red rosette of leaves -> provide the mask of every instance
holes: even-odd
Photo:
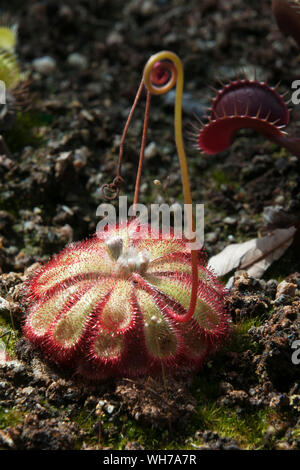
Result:
[[[189,306],[192,281],[191,257],[189,244],[186,240],[176,238],[173,233],[152,232],[149,225],[139,225],[134,221],[99,233],[85,241],[71,244],[40,269],[27,284],[29,311],[24,324],[24,335],[33,343],[39,346],[49,360],[63,366],[70,367],[79,374],[93,380],[104,380],[111,377],[149,375],[159,374],[164,366],[165,373],[174,374],[198,369],[208,355],[222,343],[229,330],[229,324],[224,305],[224,288],[218,281],[215,275],[207,269],[205,255],[199,251],[198,272],[198,291],[196,308],[193,317],[187,322],[178,321],[179,316],[185,315]]]

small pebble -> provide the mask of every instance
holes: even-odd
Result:
[[[122,35],[118,32],[117,31],[113,31],[107,36],[106,41],[107,45],[110,46],[118,46],[123,43],[124,39]]]
[[[145,158],[149,158],[148,159],[155,157],[157,154],[157,147],[155,142],[152,142],[148,144],[145,150]]]
[[[87,163],[88,157],[91,153],[87,147],[82,147],[80,148],[75,150],[74,157],[73,165],[76,170],[80,170],[81,168],[85,167]]]
[[[24,230],[26,231],[30,231],[34,229],[35,227],[35,225],[33,221],[26,221],[24,224]]]
[[[268,289],[276,289],[278,284],[278,283],[275,279],[271,279],[267,281],[266,285]]]
[[[67,61],[68,65],[72,66],[72,67],[83,70],[87,69],[88,65],[88,61],[87,59],[84,55],[75,52],[75,53],[70,54],[67,59]]]
[[[73,159],[73,155],[71,151],[65,151],[67,152],[63,152],[57,157],[55,165],[55,173],[56,177],[61,177],[64,172],[69,164],[72,160]]]
[[[71,8],[67,5],[62,5],[59,10],[58,14],[60,18],[64,19],[65,21],[70,22],[72,21],[74,16]]]
[[[233,217],[227,216],[229,217],[225,217],[224,222],[225,224],[230,225],[235,225],[237,223],[237,219],[234,217]]]
[[[151,0],[147,0],[143,2],[141,2],[140,9],[141,14],[146,17],[146,16],[150,16],[154,14],[158,11],[158,8],[156,4]]]
[[[287,296],[294,297],[296,290],[296,285],[292,283],[284,281],[282,281],[277,287],[276,296],[276,300],[279,296],[283,295]]]
[[[206,234],[205,237],[206,242],[211,243],[215,243],[217,241],[218,237],[217,233],[215,232],[210,232]]]
[[[5,313],[10,311],[10,303],[5,299],[1,297],[0,298],[0,312]]]
[[[282,195],[278,195],[275,199],[275,203],[279,205],[283,205],[285,202],[285,197]]]
[[[288,296],[283,294],[282,294],[278,296],[274,302],[274,305],[278,306],[286,304],[288,301]]]
[[[108,414],[112,414],[115,408],[115,407],[114,405],[110,405],[110,404],[106,406],[106,410]]]
[[[9,246],[6,251],[8,255],[11,255],[12,256],[17,254],[19,250],[17,247],[12,245],[13,246]]]
[[[0,443],[4,446],[12,449],[16,446],[15,445],[13,441],[9,435],[8,433],[3,430],[0,430]]]
[[[43,56],[45,57],[38,58],[33,61],[33,68],[38,72],[44,75],[49,75],[55,71],[56,69],[56,60],[49,56]]]

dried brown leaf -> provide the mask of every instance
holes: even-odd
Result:
[[[252,239],[244,243],[232,244],[228,246],[221,252],[210,259],[208,265],[218,276],[222,276],[234,270],[243,270],[253,277],[260,278],[272,263],[280,258],[291,244],[293,240],[296,229],[295,227],[290,227],[286,229],[276,229],[268,235],[260,238]]]

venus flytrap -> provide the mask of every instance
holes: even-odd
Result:
[[[16,119],[17,112],[27,108],[29,104],[28,93],[29,82],[26,78],[24,73],[21,72],[15,50],[17,42],[17,25],[10,26],[2,25],[0,28],[0,80],[1,90],[0,113],[0,131],[6,131],[11,129]],[[3,137],[0,134],[0,154],[10,157],[10,152]]]
[[[201,128],[195,127],[196,131],[191,133],[196,146],[206,154],[215,154],[229,148],[236,134],[239,130],[248,128],[253,129],[260,133],[266,138],[285,148],[300,159],[300,137],[289,137],[284,129],[290,123],[290,115],[287,104],[277,90],[278,86],[271,87],[265,82],[258,81],[255,75],[254,80],[246,76],[222,85],[221,90],[215,90],[216,94],[213,100],[207,117],[208,122],[204,123],[200,120]],[[280,30],[286,35],[291,35],[300,46],[300,0],[272,0],[271,5],[273,14]],[[292,84],[292,88],[297,90],[292,93],[292,104],[298,104],[298,94],[299,80],[295,80]]]
[[[19,83],[21,79],[21,74],[18,63],[17,57],[15,52],[15,48],[17,43],[17,29],[15,25],[11,27],[2,25],[0,28],[0,80],[5,83],[7,90],[13,90]]]
[[[284,129],[287,127],[290,121],[290,114],[287,104],[284,100],[284,95],[280,95],[277,90],[277,86],[271,88],[267,83],[256,80],[256,77],[252,80],[246,76],[242,79],[237,79],[222,86],[221,90],[216,90],[216,95],[213,99],[209,111],[208,119],[206,123],[200,121],[201,127],[196,129],[191,134],[191,138],[195,143],[197,148],[208,154],[215,154],[229,148],[233,141],[236,134],[239,130],[248,128],[257,131],[267,139],[272,141],[285,148],[300,159],[300,139],[296,137],[289,137]]]
[[[30,302],[29,311],[24,323],[24,335],[33,343],[39,346],[48,359],[62,366],[73,368],[75,372],[92,380],[103,380],[116,376],[130,377],[160,373],[175,374],[198,369],[208,355],[222,343],[229,331],[229,325],[224,306],[224,289],[215,276],[206,266],[205,255],[184,237],[176,238],[173,232],[166,235],[162,230],[154,233],[149,224],[143,224],[135,217],[128,222],[120,223],[115,227],[108,226],[87,240],[69,245],[49,262],[28,281],[27,296]],[[117,197],[124,179],[121,175],[121,164],[125,137],[134,109],[145,87],[147,91],[144,126],[133,206],[137,206],[148,123],[151,95],[166,93],[176,84],[175,122],[175,137],[181,168],[185,204],[192,204],[186,158],[182,139],[181,106],[183,83],[183,70],[179,58],[168,50],[151,56],[146,65],[140,86],[121,139],[117,176],[112,183],[103,187],[103,193],[108,200]],[[194,222],[190,212],[188,219],[189,237],[193,242]]]

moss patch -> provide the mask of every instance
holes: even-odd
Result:
[[[6,429],[4,428],[15,426],[22,422],[24,415],[20,410],[15,407],[8,409],[4,407],[0,407],[0,429]]]
[[[45,113],[38,112],[30,111],[26,113],[19,112],[17,113],[16,120],[11,130],[5,134],[5,139],[9,148],[12,153],[21,151],[24,147],[29,146],[36,148],[44,144],[45,140],[39,132],[38,129],[39,127],[51,124],[53,117]]]
[[[200,431],[208,429],[211,431],[217,432],[220,437],[224,437],[234,439],[245,449],[258,449],[264,446],[264,435],[267,428],[271,412],[268,410],[261,410],[243,415],[234,410],[224,407],[218,407],[216,404],[209,402],[199,405],[197,412],[197,420]],[[198,445],[202,443],[196,440],[193,444]]]

